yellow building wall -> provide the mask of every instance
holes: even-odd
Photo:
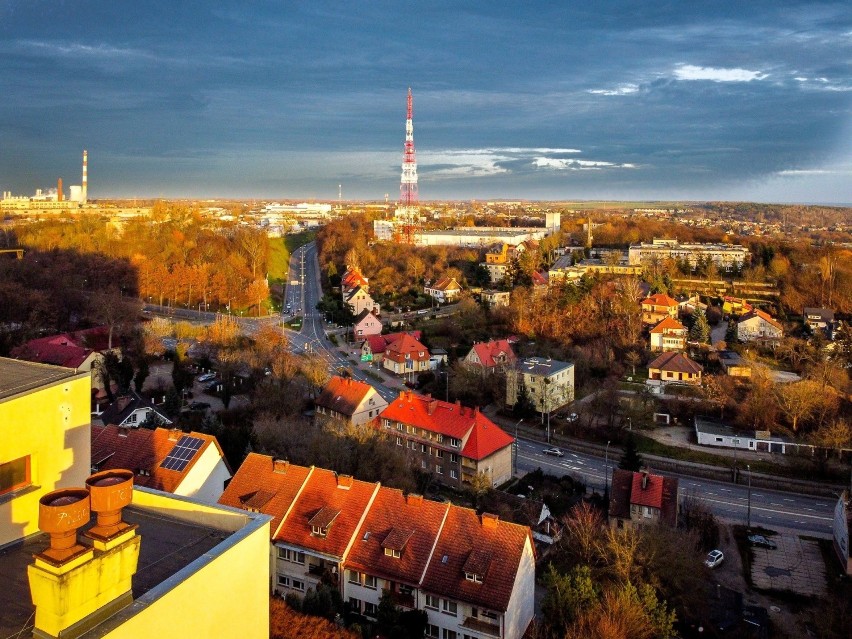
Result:
[[[38,532],[38,501],[44,494],[59,488],[84,485],[85,480],[90,474],[90,432],[91,378],[89,373],[83,373],[50,386],[0,402],[0,464],[30,455],[30,486],[0,497],[0,546]]]
[[[106,639],[149,639],[156,637],[260,639],[269,637],[270,533],[268,521],[232,543],[231,547],[192,574],[176,580],[173,588],[163,594],[157,592],[158,588],[168,587],[165,583],[150,591],[116,616],[122,618],[120,625],[102,636]],[[162,496],[141,494],[138,490],[134,492],[134,504],[140,506],[155,504],[167,511],[170,517],[181,517],[182,513],[190,520],[224,523],[233,518],[235,526],[242,517],[196,503],[173,500],[163,501]]]

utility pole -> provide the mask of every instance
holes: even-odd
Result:
[[[605,451],[605,487],[604,498],[608,503],[609,474],[608,471],[608,450],[611,442],[608,439]],[[608,511],[608,505],[607,508]]]
[[[747,530],[750,530],[751,524],[751,476],[750,465],[747,465],[748,477],[747,503]]]

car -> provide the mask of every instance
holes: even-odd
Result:
[[[191,411],[200,410],[205,410],[210,408],[210,403],[194,401],[189,404],[189,408]]]
[[[708,553],[704,563],[709,568],[714,568],[720,565],[724,560],[724,555],[721,550],[715,549]]]
[[[559,457],[564,457],[564,452],[557,447],[553,447],[542,450],[544,454]]]
[[[430,309],[421,309],[417,311],[418,316],[419,315],[426,314],[428,313]]]
[[[568,422],[572,423],[577,421],[579,417],[577,413],[572,413],[566,418]]]
[[[747,539],[752,546],[760,547],[770,549],[777,549],[777,544],[769,539],[762,535],[754,534],[753,535],[749,535]]]
[[[197,379],[198,383],[203,383],[211,381],[216,378],[216,373],[211,372],[200,375]]]

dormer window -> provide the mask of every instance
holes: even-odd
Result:
[[[483,576],[479,574],[466,572],[465,575],[466,580],[476,583],[481,584],[483,580]]]
[[[413,534],[414,530],[394,527],[390,531],[381,544],[384,550],[384,555],[393,558],[400,558],[406,544]]]
[[[390,548],[385,548],[384,551],[385,556],[390,556],[394,558],[400,558],[401,556],[401,551],[399,550],[394,549]]]
[[[340,510],[326,506],[320,509],[308,522],[311,527],[312,535],[323,538],[327,537],[329,529],[338,515],[340,514]]]
[[[320,537],[326,537],[328,533],[328,527],[312,526],[312,535]]]
[[[492,556],[490,552],[481,550],[473,550],[470,554],[462,567],[466,580],[478,584],[482,584],[489,567]]]

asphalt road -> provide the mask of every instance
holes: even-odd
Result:
[[[801,533],[827,537],[831,536],[833,513],[836,501],[830,499],[772,490],[761,489],[751,490],[751,524],[773,528],[793,529]],[[518,438],[517,471],[521,475],[540,467],[545,471],[558,475],[568,474],[584,480],[589,488],[603,492],[607,470],[611,481],[613,468],[618,466],[618,458],[606,460],[594,456],[563,449],[564,456],[560,458],[544,454],[543,450],[550,447],[540,442]],[[667,473],[663,473],[679,478],[679,498],[692,497],[699,499],[719,518],[728,522],[746,524],[748,510],[748,487]]]

